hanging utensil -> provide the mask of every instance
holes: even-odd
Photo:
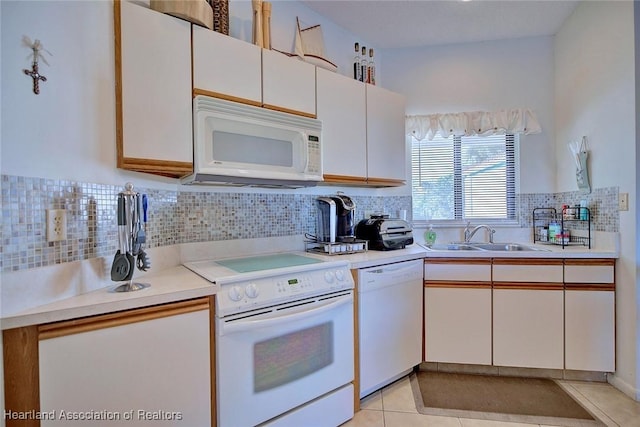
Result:
[[[139,210],[142,214],[142,223],[140,229],[138,233],[138,241],[141,245],[140,250],[137,257],[137,268],[142,271],[147,271],[151,266],[151,262],[148,256],[145,251],[146,237],[147,212],[148,206],[148,200],[146,194],[142,194],[139,198]]]
[[[127,279],[134,268],[130,260],[127,256],[127,251],[126,244],[127,240],[126,235],[126,202],[123,194],[122,193],[118,195],[117,206],[117,214],[118,232],[119,248],[114,257],[111,270],[111,279],[114,281],[123,281]]]

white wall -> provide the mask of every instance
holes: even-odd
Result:
[[[275,190],[177,186],[177,180],[116,169],[115,118],[115,87],[113,17],[113,3],[109,0],[75,1],[22,1],[2,0],[0,4],[2,20],[1,25],[2,118],[0,171],[4,174],[120,185],[132,180],[137,186],[162,189],[230,192],[279,192]],[[328,58],[339,65],[339,72],[349,76],[354,42],[358,38],[295,1],[275,1],[273,5],[272,26],[273,46],[283,50],[292,50],[297,15],[305,24],[322,24]],[[31,50],[22,43],[23,36],[39,40],[53,56],[43,53],[49,65],[40,62],[40,72],[48,78],[41,86],[40,96],[32,93],[32,80],[21,71],[31,66]],[[230,2],[230,23],[231,35],[247,41],[251,33],[251,1],[238,0]],[[407,194],[405,189],[384,190],[343,188],[349,195]],[[331,187],[295,190],[299,193],[316,194],[332,193],[341,188]]]
[[[539,118],[543,133],[521,137],[520,193],[554,192],[555,170],[553,139],[554,126],[553,107],[553,40],[549,37],[539,37],[500,41],[390,50],[383,50],[382,72],[385,76],[385,88],[407,95],[407,114],[412,115],[483,110],[488,111],[524,107],[533,109]]]
[[[576,190],[575,173],[566,145],[568,141],[587,135],[590,151],[591,187],[619,186],[621,192],[629,192],[632,199],[629,212],[620,212],[620,232],[621,256],[617,264],[616,275],[616,309],[617,323],[616,352],[617,358],[616,373],[612,381],[616,386],[635,398],[640,399],[638,339],[638,307],[636,257],[636,224],[637,208],[633,198],[637,197],[636,182],[636,129],[635,86],[633,2],[582,2],[564,24],[555,41],[556,151],[558,161],[557,186],[558,191]]]

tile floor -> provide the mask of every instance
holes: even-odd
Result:
[[[462,418],[422,415],[417,412],[409,378],[405,377],[361,400],[361,410],[348,422],[340,427],[530,427],[534,424],[513,423]],[[599,417],[609,427],[640,427],[640,402],[636,402],[607,383],[571,381],[561,381],[577,400]]]

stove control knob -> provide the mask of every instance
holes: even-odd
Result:
[[[255,298],[258,296],[259,292],[258,286],[254,283],[250,283],[250,284],[246,286],[245,291],[246,295],[250,298]]]
[[[343,270],[337,270],[335,273],[335,275],[338,281],[340,282],[344,280],[345,279],[345,275]]]
[[[242,298],[243,294],[243,293],[242,289],[238,286],[233,286],[229,289],[228,294],[229,298],[233,301],[238,301]]]
[[[334,282],[334,273],[330,271],[327,271],[325,274],[325,281],[330,284]]]

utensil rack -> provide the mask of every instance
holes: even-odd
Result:
[[[561,246],[563,249],[567,246],[574,246],[579,245],[586,246],[591,250],[591,219],[592,217],[590,209],[586,207],[562,208],[559,216],[555,208],[546,207],[534,208],[532,213],[533,223],[533,243],[549,244]],[[560,222],[561,230],[567,230],[566,226],[573,223],[586,224],[587,236],[579,236],[571,233],[567,243],[562,238],[560,242],[554,241],[550,241],[548,235],[545,237],[540,231],[541,228],[548,227],[552,221]],[[567,209],[574,209],[574,218],[568,218]],[[579,219],[583,217],[586,210],[586,219]]]
[[[337,255],[350,254],[364,252],[368,251],[368,241],[366,240],[353,239],[352,241],[346,242],[338,242],[332,243],[326,242],[322,242],[315,240],[305,240],[305,251],[318,253],[326,255]]]

